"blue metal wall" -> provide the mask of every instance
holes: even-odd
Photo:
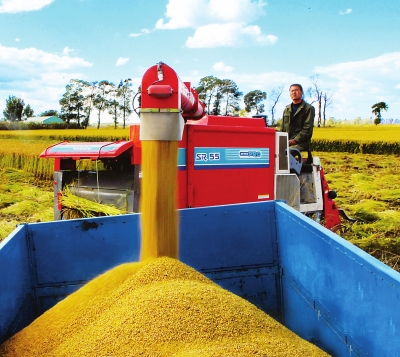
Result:
[[[375,259],[282,203],[276,202],[257,203],[181,210],[180,260],[198,270],[223,287],[247,299],[282,322],[302,337],[313,342],[335,356],[400,356],[400,312],[399,308],[400,275]],[[0,343],[31,321],[41,313],[94,277],[123,262],[137,261],[139,257],[140,233],[139,214],[112,217],[30,224],[20,227],[0,245]]]
[[[0,248],[0,343],[11,336],[33,320],[36,316],[32,286],[31,275],[31,264],[26,237],[26,226],[20,226],[7,238],[1,243]]]
[[[123,215],[103,218],[51,222],[28,225],[28,238],[33,258],[34,266],[32,272],[37,308],[41,314],[61,299],[98,275],[121,263],[139,260],[139,215]]]
[[[280,285],[275,223],[275,206],[273,202],[268,202],[264,204],[243,204],[181,210],[180,255],[180,260],[196,269],[226,289],[248,300],[278,320],[281,316],[280,303]]]
[[[283,321],[285,325],[305,339],[310,340],[335,356],[400,356],[400,274],[346,241],[295,211],[278,202],[276,210],[280,263],[282,274],[283,309],[284,313]]]
[[[127,215],[87,220],[76,220],[29,224],[19,226],[0,246],[0,343],[31,322],[43,312],[96,276],[119,264],[130,261],[137,261],[139,257],[139,215]]]

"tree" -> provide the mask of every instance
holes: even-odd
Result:
[[[76,120],[77,124],[80,125],[80,121],[81,119],[84,106],[84,101],[85,97],[82,93],[82,81],[77,79],[72,79],[66,87],[66,91],[63,95],[59,102],[61,106],[61,118],[69,125],[71,120]]]
[[[239,89],[237,85],[233,80],[227,79],[223,79],[220,84],[219,89],[221,96],[221,101],[224,106],[225,110],[225,115],[238,113],[240,109],[239,102],[243,94]]]
[[[95,107],[98,111],[98,116],[97,129],[101,128],[100,127],[101,116],[101,112],[107,108],[109,104],[109,95],[113,85],[112,83],[106,80],[103,80],[99,82],[93,101],[94,108]]]
[[[309,78],[312,84],[312,88],[308,88],[307,92],[311,99],[311,103],[309,104],[312,104],[316,102],[318,103],[317,122],[318,127],[322,126],[321,125],[321,118],[322,98],[322,91],[319,87],[318,83],[319,77],[319,75],[316,75]]]
[[[323,125],[325,128],[326,122],[326,108],[333,104],[333,98],[332,100],[333,95],[329,93],[325,92],[322,93],[323,112]]]
[[[333,117],[329,117],[329,118],[326,123],[328,126],[332,126],[336,124],[337,122],[337,120]]]
[[[218,87],[216,87],[217,91],[215,95],[215,100],[214,98],[213,106],[210,113],[208,114],[217,115],[221,115],[221,106],[222,94]]]
[[[50,110],[45,111],[40,114],[41,117],[46,116],[54,116],[59,117],[59,114],[57,110],[50,109]]]
[[[388,110],[388,105],[384,102],[378,102],[371,107],[372,109],[372,113],[375,114],[375,118],[374,123],[376,125],[381,123],[381,113],[383,110],[386,111]]]
[[[274,125],[275,123],[275,108],[279,100],[284,88],[285,87],[281,86],[277,88],[279,89],[273,89],[269,97],[271,102],[273,103],[270,109],[271,115],[271,125]]]
[[[30,117],[32,117],[34,113],[34,110],[30,107],[29,103],[24,109],[22,114],[27,118]]]
[[[6,107],[3,111],[3,113],[5,120],[14,122],[17,121],[21,121],[24,107],[24,101],[21,99],[14,96],[9,96],[7,100],[6,101]]]
[[[121,80],[117,90],[117,98],[119,98],[119,103],[121,108],[123,119],[123,128],[125,128],[126,124],[126,119],[133,111],[130,104],[134,92],[131,88],[132,84],[132,80],[129,78],[123,81]]]
[[[256,115],[260,114],[264,112],[264,104],[260,103],[267,98],[267,96],[266,92],[262,92],[261,90],[255,90],[248,92],[243,98],[245,106],[245,110],[250,113],[252,110],[256,110]]]
[[[114,123],[114,127],[116,130],[118,122],[118,119],[120,115],[121,109],[119,102],[117,100],[117,89],[116,89],[114,84],[113,83],[109,83],[110,87],[109,92],[109,97],[108,102],[106,106],[108,108],[108,112],[113,118]]]
[[[81,81],[81,83],[84,95],[84,112],[85,114],[84,119],[82,122],[82,126],[86,129],[89,123],[91,111],[93,106],[93,102],[96,95],[97,86],[98,82],[96,81],[93,82]]]
[[[234,81],[229,79],[222,79],[212,76],[208,76],[200,79],[199,85],[196,89],[199,95],[199,99],[204,102],[207,114],[219,115],[223,112],[225,115],[232,114],[237,115],[240,109],[239,102],[243,94],[239,91],[238,87]]]
[[[203,101],[205,105],[205,107],[207,114],[211,114],[213,112],[219,112],[220,99],[221,95],[219,92],[219,87],[222,81],[218,78],[213,76],[207,76],[200,79],[199,85],[196,89],[199,95],[199,99]],[[213,107],[211,107],[211,103],[213,103]]]

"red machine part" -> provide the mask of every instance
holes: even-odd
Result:
[[[131,156],[131,164],[134,165],[140,165],[141,163],[141,151],[140,130],[140,125],[136,124],[130,126],[130,133],[129,140],[133,142],[133,152]]]
[[[95,160],[105,158],[115,158],[119,156],[124,152],[131,149],[135,143],[131,141],[101,142],[73,142],[63,141],[48,148],[40,154],[39,158],[57,158],[62,159],[69,158],[74,160],[87,159]]]
[[[178,208],[198,207],[248,202],[256,202],[274,199],[275,129],[266,128],[263,119],[238,118],[215,116],[206,116],[202,119],[195,122],[188,121],[185,127],[182,139],[179,144],[179,149],[185,153],[185,161],[180,162],[178,173]],[[229,160],[235,156],[223,157],[229,153],[233,155],[232,151],[252,151],[251,147],[269,157],[269,165],[256,165],[257,160],[250,160],[243,156],[243,164],[239,163],[242,159],[234,160],[231,166]],[[199,153],[208,154],[208,161],[198,161]],[[210,161],[212,154],[214,160]],[[214,153],[218,153],[218,159]]]
[[[329,186],[324,173],[323,169],[321,167],[320,172],[321,184],[322,184],[324,212],[324,226],[329,229],[333,231],[339,230],[341,226],[341,222],[339,210],[336,204],[330,194]]]
[[[198,94],[194,89],[190,87],[190,82],[182,82],[174,70],[164,63],[160,62],[147,70],[143,76],[142,81],[141,108],[141,112],[148,111],[152,112],[181,110],[183,118],[188,119],[199,119],[205,114],[204,105],[198,98]]]

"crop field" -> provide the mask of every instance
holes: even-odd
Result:
[[[400,139],[400,125],[341,125],[343,126],[328,127],[322,128],[314,127],[313,140],[340,140],[370,142],[384,142],[399,143]]]
[[[335,201],[350,216],[358,220],[348,231],[339,233],[344,238],[400,272],[400,156],[392,153],[381,153],[386,150],[400,148],[400,126],[396,125],[367,126],[347,125],[335,128],[315,128],[313,140],[313,155],[320,157],[331,189],[337,191],[338,195]],[[89,130],[74,130],[0,131],[0,241],[6,237],[18,224],[26,222],[51,221],[53,217],[53,160],[39,159],[38,155],[49,146],[64,140],[75,141],[110,141],[129,138],[129,129],[91,129]],[[366,147],[373,152],[365,153]],[[357,143],[358,151],[355,146],[348,143]]]
[[[339,207],[344,209],[349,216],[358,220],[347,232],[339,234],[367,252],[400,272],[400,157],[392,155],[378,155],[314,152],[314,156],[320,157],[330,188],[336,191],[338,195],[335,201]]]

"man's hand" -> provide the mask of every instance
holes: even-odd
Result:
[[[288,141],[289,145],[290,146],[298,144],[297,143],[294,139],[291,139]]]

